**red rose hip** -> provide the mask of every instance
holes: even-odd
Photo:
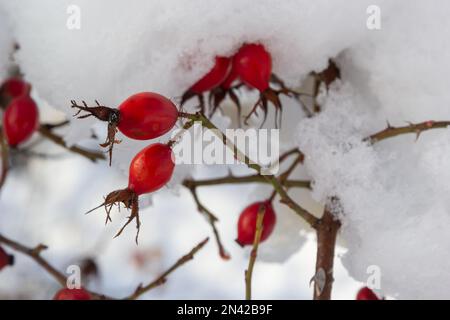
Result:
[[[138,199],[140,195],[147,193],[153,192],[159,189],[169,182],[172,176],[175,166],[173,153],[169,145],[158,143],[149,146],[140,151],[132,160],[129,169],[129,179],[128,188],[114,191],[107,195],[104,202],[99,206],[89,211],[90,212],[100,207],[104,206],[107,214],[106,222],[111,221],[110,214],[112,207],[116,204],[120,205],[122,203],[127,209],[131,209],[131,213],[126,223],[119,231],[115,237],[119,236],[127,225],[133,220],[136,219],[137,232],[136,241],[137,242],[140,227]]]
[[[24,95],[12,100],[6,109],[3,116],[4,133],[7,141],[10,146],[14,147],[24,142],[29,139],[39,126],[38,109],[36,104],[30,96]]]
[[[269,88],[269,83],[272,71],[272,59],[270,53],[266,51],[263,45],[259,44],[244,44],[235,55],[233,59],[233,68],[241,79],[247,86],[255,88],[262,92]]]
[[[228,75],[225,79],[220,85],[220,87],[227,90],[231,88],[233,84],[239,77],[235,69],[236,68],[231,68],[231,69]]]
[[[356,300],[380,300],[376,294],[369,288],[367,287],[362,287],[358,292],[356,298]]]
[[[91,300],[91,298],[90,294],[86,290],[82,288],[78,289],[75,289],[63,288],[56,293],[53,299],[54,300]]]
[[[202,113],[205,111],[205,105],[203,95],[204,92],[210,91],[219,87],[227,78],[231,70],[232,63],[232,59],[225,57],[217,56],[215,59],[215,63],[211,70],[189,88],[183,95],[181,99],[181,106],[190,99],[196,96],[198,98],[199,102],[200,109]]]
[[[0,248],[0,271],[6,267],[14,264],[14,256],[10,255],[1,247]]]
[[[166,144],[156,143],[147,147],[138,153],[131,162],[129,170],[129,183],[128,188],[134,191],[138,195],[153,192],[159,189],[169,182],[175,166],[173,153],[170,147]]]
[[[212,69],[192,86],[189,90],[196,94],[200,94],[204,92],[208,91],[220,85],[227,77],[230,71],[231,65],[231,59],[227,57],[215,57],[215,64]]]
[[[263,221],[263,228],[261,238],[260,240],[261,242],[265,240],[269,237],[273,230],[276,222],[276,216],[270,201],[266,201],[262,202],[257,202],[250,205],[244,209],[240,215],[238,222],[238,236],[236,242],[242,246],[248,245],[252,245],[254,241],[256,230],[256,224],[257,220],[258,212],[261,206],[264,206],[265,210]]]
[[[0,100],[5,107],[13,99],[19,97],[23,95],[29,95],[31,88],[30,84],[21,79],[22,78],[14,77],[8,79],[4,81],[0,88]]]
[[[148,92],[143,92],[131,96],[122,103],[118,108],[120,114],[117,126],[122,133],[128,137],[138,140],[144,140],[153,139],[161,136],[171,130],[174,126],[178,117],[178,112],[175,106],[170,100],[159,94]]]
[[[108,121],[108,133],[107,140],[100,146],[109,148],[110,162],[111,163],[112,152],[114,144],[120,142],[115,139],[116,130],[119,130],[126,136],[132,139],[141,140],[153,139],[161,136],[171,130],[174,126],[178,117],[178,111],[175,105],[167,98],[159,94],[151,92],[142,92],[131,96],[121,103],[117,109],[102,106],[97,102],[97,107],[88,107],[83,101],[83,106],[79,106],[75,101],[72,101],[72,107],[79,109],[77,116],[82,110],[88,113],[77,117],[82,118],[93,116],[102,121]]]

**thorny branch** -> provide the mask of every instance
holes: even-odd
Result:
[[[42,257],[41,252],[47,249],[47,246],[40,244],[33,248],[23,245],[17,242],[7,238],[0,234],[0,242],[14,250],[22,253],[28,256],[32,259],[48,273],[63,287],[67,286],[66,285],[66,276],[59,271]],[[95,293],[96,292],[89,291],[90,295],[95,299],[110,299],[109,297]]]
[[[341,225],[329,208],[325,208],[325,211],[316,227],[317,243],[316,268],[314,277],[312,279],[314,282],[314,300],[330,300],[331,298],[332,287],[334,279],[333,276],[333,272],[334,258],[337,234]]]
[[[327,300],[331,299],[331,294],[333,282],[333,266],[337,234],[341,225],[327,206],[322,217],[316,226],[317,244],[316,272],[312,280],[314,283],[314,300]],[[450,126],[450,121],[427,121],[416,124],[411,124],[401,127],[394,127],[388,124],[387,128],[368,137],[363,140],[373,144],[391,138],[406,134],[416,134],[416,139],[418,139],[421,133],[433,129],[442,129]],[[337,198],[332,201],[338,201]]]
[[[193,186],[196,187],[207,186],[211,186],[227,184],[242,184],[255,183],[270,184],[272,183],[260,175],[253,175],[239,176],[227,175],[229,176],[219,178],[207,179],[202,180],[186,179],[183,184],[186,186],[186,183],[189,187]],[[287,188],[301,188],[310,189],[312,183],[308,180],[291,180],[287,179],[282,184]]]
[[[245,272],[246,297],[246,300],[251,300],[252,294],[252,279],[253,271],[257,256],[258,247],[261,240],[263,229],[263,223],[265,212],[265,206],[261,205],[258,211],[257,216],[255,234],[252,250],[251,250],[249,262],[247,270]]]
[[[262,167],[252,161],[245,155],[201,113],[191,114],[180,112],[180,116],[191,120],[185,127],[186,130],[195,121],[200,121],[205,128],[212,129],[220,137],[226,146],[232,150],[237,159],[242,159],[248,167],[256,170],[259,174],[237,177],[231,175],[221,178],[202,180],[193,180],[187,179],[183,183],[191,192],[199,210],[206,216],[213,229],[222,258],[228,256],[221,242],[216,226],[217,218],[200,202],[196,191],[196,187],[218,185],[230,183],[264,183],[271,184],[283,203],[287,205],[310,224],[317,232],[317,249],[316,272],[313,278],[314,284],[314,300],[330,300],[333,281],[333,263],[337,234],[340,228],[340,223],[327,207],[320,220],[304,209],[289,197],[285,188],[297,187],[302,188],[310,188],[310,182],[303,180],[289,180],[287,177],[292,170],[288,170],[277,178],[273,175],[261,175]],[[422,132],[434,129],[442,129],[450,126],[450,121],[428,121],[416,124],[411,124],[401,127],[394,127],[388,124],[387,128],[368,137],[363,140],[373,144],[394,137],[406,134],[416,134],[417,139]],[[54,277],[57,282],[63,286],[66,286],[66,277],[43,258],[40,253],[47,248],[43,245],[39,245],[34,248],[27,247],[0,235],[0,242],[28,256]],[[57,144],[94,162],[106,158],[103,153],[85,150],[75,146],[69,148],[60,136],[52,132],[53,129],[66,125],[67,121],[53,125],[43,125],[38,129],[41,135]],[[134,293],[124,299],[135,299],[144,293],[164,283],[167,276],[177,268],[193,258],[194,254],[206,244],[207,238],[179,260],[170,268],[154,281],[145,286],[138,286]],[[257,235],[262,232],[262,219],[261,228],[257,229],[257,233],[246,273],[246,298],[251,299],[251,278],[259,242]],[[2,171],[0,179],[0,188],[4,181],[9,166],[8,147],[1,131],[0,140],[2,149]],[[293,149],[280,156],[280,162],[292,154],[299,154],[295,163],[303,161],[303,154],[297,149]],[[93,298],[98,299],[113,299],[94,292],[90,292]]]
[[[304,159],[304,155],[300,152],[293,162],[292,163],[285,172],[282,173],[279,177],[280,183],[286,187],[290,188],[286,186],[286,182],[289,176],[295,169],[299,164],[303,163]],[[271,195],[269,199],[272,201],[275,197],[277,193],[275,189]],[[308,189],[310,186],[310,182],[308,182]]]
[[[188,119],[201,122],[204,127],[213,131],[223,142],[234,154],[235,158],[245,163],[249,168],[253,169],[263,176],[274,188],[281,198],[281,202],[287,205],[313,227],[319,221],[316,217],[298,204],[292,199],[290,197],[278,179],[273,175],[263,175],[263,168],[258,164],[250,160],[248,156],[242,153],[225,134],[224,134],[208,119],[204,115],[200,113],[191,114],[183,112],[179,112],[179,116]]]
[[[0,191],[3,186],[6,180],[9,168],[9,148],[4,135],[3,132],[2,128],[0,126],[0,138],[1,158],[1,163],[0,184]]]
[[[58,145],[72,152],[80,155],[94,162],[98,160],[105,160],[106,158],[104,154],[100,152],[86,150],[82,148],[75,146],[67,146],[67,145],[62,137],[56,134],[51,130],[57,127],[54,125],[40,125],[39,132],[42,136]],[[58,126],[62,126],[60,123]]]
[[[28,256],[32,259],[56,280],[62,287],[66,287],[67,283],[66,276],[49,263],[48,261],[41,256],[41,252],[47,249],[47,246],[40,244],[33,248],[24,245],[10,239],[0,234],[0,242],[14,250],[22,253]],[[167,276],[186,263],[194,258],[194,256],[198,251],[202,249],[209,239],[207,238],[198,244],[187,254],[182,257],[166,271],[154,281],[145,286],[139,285],[134,292],[124,299],[136,299],[143,294],[165,283],[167,279]],[[91,291],[87,290],[93,299],[100,300],[113,300],[114,298]]]
[[[410,123],[409,125],[401,127],[392,127],[389,123],[385,129],[370,136],[363,140],[369,142],[373,144],[381,141],[387,139],[406,134],[416,134],[416,139],[418,139],[421,133],[433,129],[444,129],[450,126],[450,121],[430,121],[432,120],[416,124]]]
[[[155,288],[163,284],[167,281],[167,276],[180,267],[189,261],[193,259],[195,254],[204,247],[204,246],[209,240],[209,238],[206,238],[198,244],[187,254],[182,257],[166,271],[156,279],[150,283],[144,286],[140,285],[137,287],[133,294],[132,294],[127,297],[123,299],[128,300],[134,300],[138,298],[138,297],[154,288]]]
[[[205,216],[213,231],[214,236],[219,250],[219,256],[225,260],[230,259],[230,255],[227,252],[222,243],[216,224],[218,222],[218,218],[207,208],[202,204],[198,196],[196,188],[197,187],[193,182],[192,180],[184,180],[183,184],[191,193],[194,200],[197,206],[197,210]]]

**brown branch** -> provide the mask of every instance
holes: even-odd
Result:
[[[279,163],[283,162],[285,159],[294,154],[304,155],[303,154],[298,148],[293,148],[288,150],[287,151],[280,155],[279,159]]]
[[[198,121],[202,123],[203,127],[209,129],[222,140],[226,147],[230,149],[234,154],[235,158],[240,160],[250,168],[256,170],[260,175],[263,171],[263,168],[258,164],[250,160],[249,157],[241,152],[228,137],[227,137],[210,121],[206,117],[200,113],[191,114],[182,112],[179,112],[179,116],[185,118],[195,121]],[[281,202],[287,205],[313,227],[314,227],[318,220],[315,216],[310,213],[291,199],[278,179],[272,175],[262,175],[274,188],[281,198]]]
[[[208,242],[209,238],[207,238],[201,242],[194,247],[190,252],[182,257],[166,271],[156,279],[150,283],[144,286],[139,285],[134,292],[134,293],[124,298],[126,300],[132,300],[136,299],[143,294],[163,284],[167,281],[167,276],[183,265],[189,261],[193,259],[195,254],[204,247],[204,245]]]
[[[17,242],[7,238],[0,234],[0,242],[14,250],[22,253],[28,256],[32,259],[41,267],[55,279],[62,287],[66,287],[67,283],[66,282],[67,280],[65,275],[59,271],[54,267],[45,259],[41,255],[42,251],[46,250],[47,246],[40,244],[33,248],[23,245]],[[112,299],[108,297],[91,291],[90,291],[88,291],[93,299]]]
[[[331,295],[333,282],[333,270],[334,258],[337,234],[341,225],[340,221],[333,215],[327,206],[323,216],[316,225],[317,243],[316,271],[312,280],[314,283],[314,300],[327,300],[331,299]],[[422,132],[434,129],[443,129],[450,126],[450,121],[427,121],[421,123],[400,127],[394,127],[388,124],[387,128],[364,139],[366,141],[372,144],[391,138],[406,134],[415,133],[417,140]],[[332,201],[338,201],[336,198]]]
[[[195,121],[192,120],[187,122],[182,126],[181,130],[170,139],[167,144],[170,148],[171,147],[178,142],[178,141],[187,130],[188,130],[194,125]]]
[[[263,204],[259,209],[257,215],[255,234],[252,250],[251,250],[249,262],[247,270],[245,272],[246,297],[246,300],[251,300],[252,292],[252,277],[254,266],[256,261],[259,244],[261,240],[263,229],[263,221],[265,213],[265,207]]]
[[[52,130],[63,127],[69,124],[70,122],[69,120],[65,120],[58,123],[55,123],[41,124],[41,127],[44,127],[49,130]]]
[[[303,163],[304,159],[304,155],[301,153],[299,153],[295,160],[292,163],[285,172],[284,172],[279,176],[279,180],[282,185],[286,186],[286,181],[290,175],[295,169],[299,164]],[[274,199],[277,193],[276,190],[274,190],[271,195],[269,199],[271,201]],[[310,183],[307,184],[310,186]]]
[[[450,126],[450,121],[428,121],[416,124],[411,123],[407,126],[399,127],[392,127],[389,123],[385,129],[366,138],[363,140],[369,142],[372,144],[390,138],[406,134],[410,134],[412,133],[416,134],[416,138],[417,140],[422,132],[434,129],[444,129]]]
[[[325,212],[320,220],[316,225],[317,243],[316,271],[312,281],[314,281],[314,300],[330,300],[331,298],[332,287],[334,279],[333,276],[333,270],[334,258],[337,234],[341,224],[330,211],[329,208],[325,208]]]
[[[191,184],[192,180],[186,180],[182,183],[191,193],[194,200],[197,206],[197,210],[204,215],[211,227],[218,247],[220,257],[225,260],[231,259],[229,254],[222,243],[216,224],[218,222],[218,218],[207,208],[202,204],[198,196],[195,184]]]
[[[0,126],[0,137],[1,157],[1,162],[2,168],[1,166],[0,181],[0,189],[3,187],[4,183],[5,183],[9,168],[9,147],[6,141],[6,139],[3,133],[3,130]]]
[[[243,184],[254,183],[271,184],[271,182],[266,179],[262,176],[258,175],[236,176],[231,175],[226,177],[209,179],[199,180],[187,179],[183,182],[190,186],[200,187],[203,186],[211,186],[227,184]],[[288,188],[303,188],[310,189],[312,183],[308,180],[285,180],[282,184]]]
[[[94,162],[98,160],[105,160],[106,158],[104,154],[100,152],[86,150],[76,146],[68,147],[63,138],[53,132],[49,127],[44,125],[45,126],[40,126],[39,130],[38,130],[41,135],[46,138],[50,140],[56,144],[70,151],[80,155]]]

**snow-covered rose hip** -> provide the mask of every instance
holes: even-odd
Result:
[[[139,152],[132,160],[129,169],[129,178],[128,187],[124,189],[114,191],[107,195],[104,202],[99,206],[89,211],[90,212],[103,206],[107,212],[106,222],[111,221],[110,212],[114,204],[120,205],[122,203],[127,209],[131,209],[131,213],[126,223],[119,231],[115,237],[119,236],[127,225],[134,219],[136,219],[137,232],[136,237],[137,242],[140,225],[138,199],[140,195],[156,191],[168,183],[172,176],[175,166],[174,155],[170,147],[165,144],[157,143],[148,146]]]
[[[14,264],[14,256],[10,255],[1,247],[0,248],[0,271],[6,267]]]
[[[110,165],[114,143],[120,142],[115,139],[115,135],[118,129],[126,136],[132,139],[141,140],[145,140],[157,138],[171,130],[174,126],[178,117],[178,111],[175,105],[167,98],[159,94],[151,92],[142,92],[131,96],[121,103],[117,109],[102,106],[97,102],[97,107],[88,107],[84,101],[83,106],[79,106],[75,101],[72,101],[72,107],[80,109],[76,115],[83,111],[88,113],[77,117],[82,118],[93,116],[100,120],[108,122],[108,133],[107,140],[100,146],[109,148],[110,160]]]
[[[7,141],[10,146],[14,147],[24,142],[29,139],[39,126],[39,118],[37,105],[32,98],[27,95],[22,95],[22,96],[15,98],[10,102],[3,115],[3,124],[5,136]]]
[[[86,290],[82,288],[76,289],[63,288],[56,293],[53,299],[54,300],[91,300],[91,298],[90,294]]]
[[[30,84],[18,77],[12,77],[3,82],[0,88],[0,104],[5,107],[7,106],[12,99],[19,97],[23,95],[29,95],[31,88]]]
[[[227,57],[215,57],[215,63],[212,69],[192,86],[189,90],[194,93],[199,94],[210,90],[220,85],[227,77],[229,73],[231,65],[231,59]]]
[[[239,76],[240,78],[247,86],[255,88],[261,92],[263,92],[268,89],[272,72],[272,58],[269,52],[268,53],[262,44],[244,44],[234,56],[233,61],[233,68]]]
[[[256,230],[256,225],[258,213],[262,205],[265,211],[263,221],[263,228],[261,237],[260,241],[262,242],[268,238],[272,232],[275,226],[276,220],[276,215],[274,211],[270,201],[264,201],[262,202],[256,202],[250,205],[244,209],[240,215],[237,226],[237,230],[238,234],[236,242],[242,246],[248,245],[252,245],[254,241]]]
[[[200,102],[200,107],[203,113],[204,109],[203,93],[211,90],[221,85],[230,73],[232,62],[231,58],[218,56],[215,59],[215,63],[213,67],[200,79],[195,83],[183,94],[181,104],[183,105],[186,101],[195,96],[197,96]]]
[[[279,97],[280,94],[290,95],[293,91],[285,87],[282,81],[273,81],[282,88],[277,91],[269,86],[272,79],[279,79],[272,74],[272,57],[271,55],[262,44],[248,43],[243,45],[233,57],[233,68],[242,82],[250,88],[254,88],[260,92],[260,97],[249,114],[245,117],[245,123],[258,108],[262,109],[264,115],[263,124],[266,118],[268,109],[268,102],[271,102],[275,107],[276,116],[275,117],[276,124],[281,123],[281,118],[279,118],[279,113],[281,110],[282,105]]]
[[[367,287],[362,287],[358,292],[356,298],[356,300],[380,300],[376,294],[369,288]]]

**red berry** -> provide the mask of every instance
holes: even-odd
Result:
[[[1,246],[0,249],[0,270],[1,270],[6,267],[6,266],[11,265],[14,263],[14,256],[7,254],[3,248]]]
[[[221,83],[221,87],[224,89],[230,89],[233,84],[238,78],[239,77],[235,69],[235,68],[232,67],[231,70],[225,80]]]
[[[4,130],[8,144],[14,147],[30,138],[39,125],[38,110],[37,106],[33,99],[27,95],[24,95],[12,100],[6,109],[3,118]]]
[[[225,80],[228,75],[230,71],[231,65],[231,59],[227,57],[215,57],[215,64],[211,70],[204,76],[193,85],[190,89],[190,91],[196,94],[200,94],[204,92],[208,91],[218,86]]]
[[[143,92],[131,96],[127,99],[118,107],[120,115],[117,126],[122,133],[128,137],[139,140],[146,140],[156,138],[170,131],[174,126],[178,117],[178,112],[176,106],[168,99],[160,94],[148,92]]]
[[[132,159],[129,170],[129,180],[128,187],[124,189],[111,192],[105,198],[104,202],[99,206],[89,211],[90,212],[102,206],[105,208],[107,215],[106,222],[111,221],[110,213],[113,206],[123,204],[126,208],[132,210],[126,223],[119,231],[116,235],[116,237],[120,235],[125,228],[132,220],[136,219],[137,234],[136,235],[136,242],[137,244],[140,227],[139,210],[139,195],[156,191],[170,181],[175,166],[173,153],[169,145],[165,144],[157,143],[148,146],[142,150]]]
[[[82,288],[78,289],[75,289],[63,288],[56,293],[53,299],[54,300],[91,300],[91,298],[90,294],[86,290]]]
[[[257,89],[261,92],[265,91],[269,87],[269,83],[272,71],[272,59],[270,54],[265,49],[263,45],[259,44],[244,44],[235,55],[233,61],[233,67],[236,71],[243,82],[249,86]]]
[[[356,300],[380,300],[376,294],[369,288],[367,287],[362,287],[358,292],[356,298]]]
[[[80,118],[85,118],[93,116],[102,121],[108,122],[108,134],[105,143],[101,144],[102,147],[109,147],[108,151],[110,156],[110,166],[112,158],[112,152],[114,144],[118,142],[115,137],[117,127],[125,136],[133,139],[142,140],[154,139],[170,131],[174,126],[178,117],[178,111],[176,107],[170,100],[159,94],[150,92],[142,92],[131,96],[127,99],[116,109],[100,105],[96,100],[97,106],[89,108],[83,100],[83,105],[79,105],[72,99],[72,107],[80,110],[74,115],[78,115],[82,111],[87,112],[77,117]]]
[[[3,98],[8,99],[10,99],[18,97],[24,95],[28,95],[31,89],[31,86],[26,82],[19,78],[8,78],[2,85],[0,89],[0,94]]]
[[[269,237],[273,230],[276,222],[276,216],[270,201],[266,201],[262,202],[257,202],[250,205],[244,209],[239,218],[238,225],[238,236],[236,241],[242,246],[247,245],[253,244],[255,236],[256,228],[257,216],[261,205],[265,206],[265,212],[263,222],[263,229],[260,241],[264,241]]]
[[[175,166],[173,153],[170,147],[165,144],[157,143],[149,146],[140,151],[133,159],[131,162],[129,170],[129,183],[128,188],[135,192],[138,195],[152,192],[158,190],[170,180]]]

